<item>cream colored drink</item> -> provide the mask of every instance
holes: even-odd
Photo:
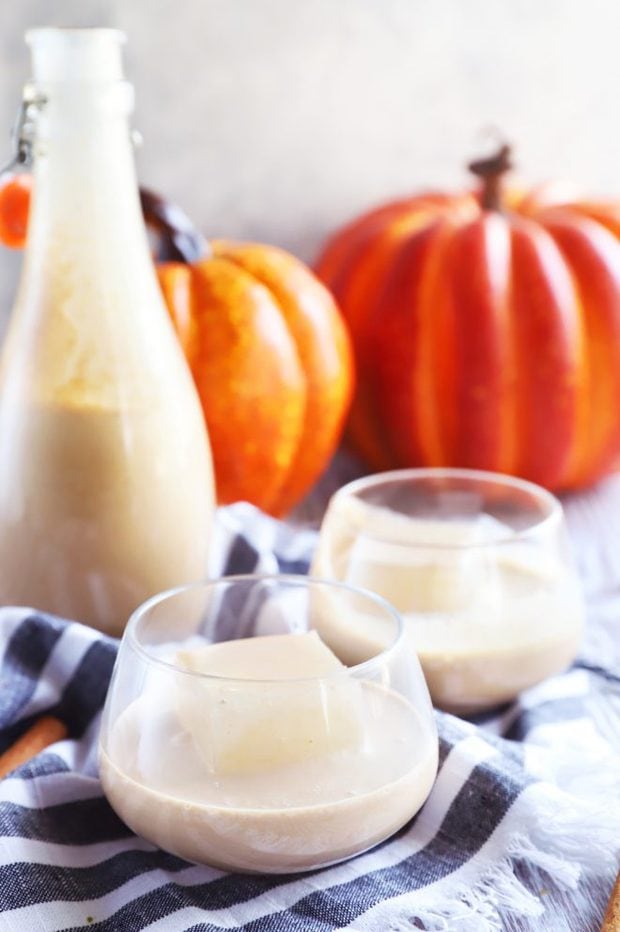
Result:
[[[134,608],[155,592],[202,577],[206,572],[212,501],[210,463],[200,441],[200,414],[191,406],[162,403],[159,407],[122,411],[78,404],[30,404],[12,430],[12,445],[0,451],[0,591],[4,602],[29,605],[79,620],[116,635],[120,633]]]
[[[22,279],[2,355],[0,370],[0,602],[24,604],[80,620],[119,635],[133,609],[155,592],[202,577],[206,572],[214,493],[210,450],[198,398],[159,290],[140,209],[128,120],[133,100],[132,87],[123,80],[120,52],[123,35],[113,30],[42,30],[27,35],[33,51],[33,84],[27,88],[29,137],[34,159],[34,185]]]
[[[326,516],[312,569],[314,575],[369,588],[388,599],[404,615],[411,644],[418,653],[432,698],[438,706],[461,713],[474,712],[514,698],[520,691],[565,668],[574,659],[581,636],[583,612],[580,594],[575,583],[551,555],[529,550],[522,542],[509,543],[510,530],[486,515],[476,522],[414,519],[352,498],[335,498]],[[359,663],[380,649],[385,637],[378,619],[350,618],[328,599],[314,624],[324,640],[348,663]]]
[[[339,675],[345,668],[314,634],[251,638],[241,650],[247,652],[247,665],[240,671],[260,678],[228,683],[222,679],[181,678],[167,690],[157,673],[150,687],[112,722],[102,744],[99,767],[104,790],[117,813],[133,830],[181,857],[228,869],[267,872],[304,870],[340,860],[369,848],[401,827],[420,807],[430,791],[437,769],[437,739],[432,726],[405,698],[380,684]],[[204,648],[193,655],[210,670],[228,668],[217,649],[228,645],[214,645],[216,653]],[[320,679],[295,679],[296,655],[306,675],[318,674]],[[276,679],[260,680],[261,673],[274,672],[280,671]],[[234,664],[237,645],[244,642],[230,642]],[[260,656],[252,650],[256,643],[265,648]]]

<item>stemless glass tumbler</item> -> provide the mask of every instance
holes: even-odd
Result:
[[[100,773],[106,795],[119,816],[135,831],[166,850],[191,860],[233,870],[277,873],[311,869],[336,862],[370,848],[400,828],[419,810],[429,793],[436,775],[438,747],[431,703],[418,659],[403,637],[403,620],[380,596],[341,584],[291,576],[239,576],[177,589],[152,598],[132,615],[123,638],[104,712],[100,745]],[[353,629],[379,626],[384,634],[380,650],[368,643],[359,662],[349,665],[318,636],[346,619]]]
[[[555,496],[528,482],[494,473],[440,468],[398,471],[376,475],[350,483],[334,494],[323,522],[312,574],[367,588],[385,597],[404,615],[406,631],[420,659],[434,703],[453,712],[472,713],[514,698],[520,691],[565,668],[574,659],[582,633],[583,607],[579,584],[571,561],[562,508]],[[385,635],[378,624],[357,631],[357,620],[343,615],[324,637],[349,662],[355,662],[362,637],[380,651]]]

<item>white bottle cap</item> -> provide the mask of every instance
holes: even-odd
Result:
[[[49,27],[27,30],[25,39],[31,49],[34,81],[38,84],[79,82],[97,84],[123,80],[121,48],[126,38],[124,33],[119,30],[108,28],[65,29]]]

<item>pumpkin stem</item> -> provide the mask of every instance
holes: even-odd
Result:
[[[501,188],[503,175],[513,167],[510,146],[503,143],[496,153],[489,157],[469,162],[468,169],[482,181],[480,196],[481,205],[485,210],[501,211]]]
[[[156,237],[156,260],[161,261],[174,261],[190,264],[211,255],[211,250],[206,239],[197,229],[182,209],[159,195],[145,188],[140,188],[140,195],[142,210],[147,227]]]

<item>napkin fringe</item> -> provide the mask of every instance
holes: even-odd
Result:
[[[620,832],[620,813],[606,800],[581,799],[545,783],[535,783],[526,788],[484,848],[479,852],[478,863],[486,863],[478,877],[472,877],[468,866],[431,886],[403,898],[400,904],[387,901],[385,916],[390,932],[412,932],[417,929],[436,932],[500,932],[504,927],[500,912],[520,918],[538,919],[544,911],[545,881],[540,882],[539,895],[530,891],[517,874],[544,872],[550,886],[575,889],[584,873],[613,881],[617,867],[616,854]],[[498,860],[498,847],[505,849],[505,855]],[[373,910],[373,921],[380,915]]]
[[[452,891],[443,888],[440,894],[442,902],[434,904],[430,902],[425,905],[416,907],[414,916],[410,913],[399,923],[389,924],[390,932],[410,932],[414,929],[424,929],[430,932],[500,932],[503,927],[498,910],[512,912],[521,918],[538,918],[544,910],[538,898],[531,893],[515,875],[512,861],[506,858],[487,869],[473,886],[464,882],[455,883]]]

